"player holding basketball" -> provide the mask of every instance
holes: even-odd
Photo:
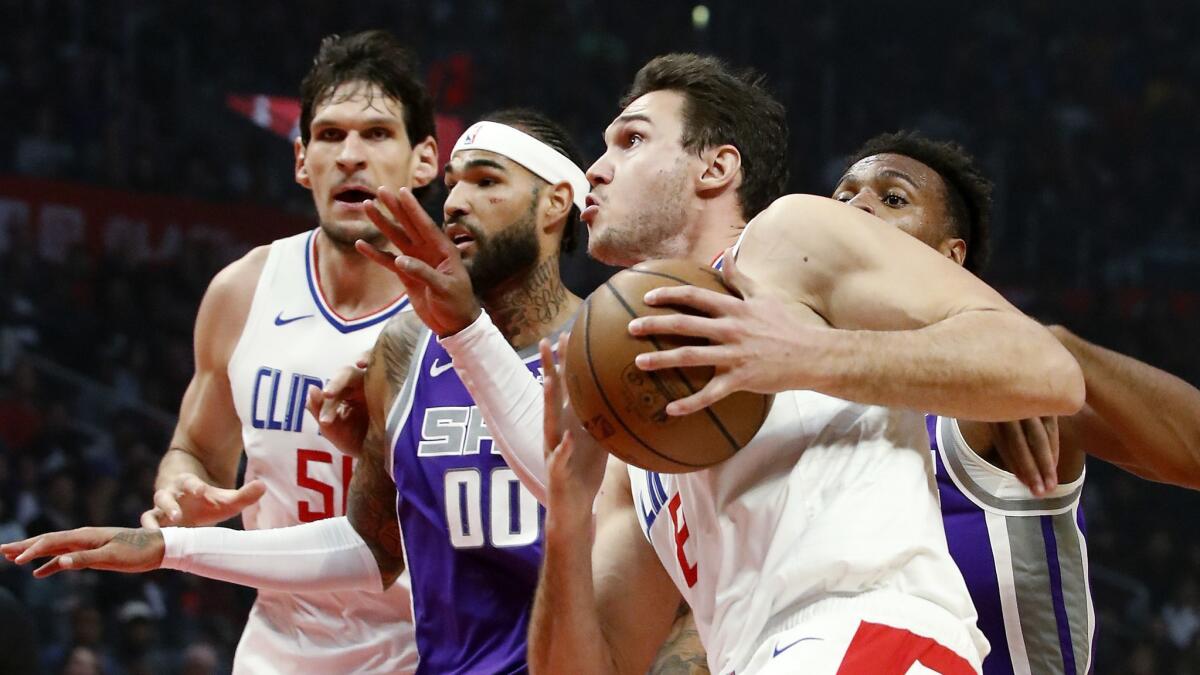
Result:
[[[435,336],[442,327],[420,292],[410,298],[432,330],[408,311],[390,321],[373,349],[364,392],[370,423],[365,439],[326,424],[321,427],[351,440],[347,447],[361,454],[349,495],[348,533],[322,523],[240,533],[220,528],[164,529],[162,538],[149,531],[90,528],[49,535],[2,547],[5,555],[22,560],[71,553],[69,566],[59,556],[37,571],[38,576],[84,567],[140,572],[160,565],[276,591],[304,589],[380,591],[406,570],[411,574],[417,645],[422,673],[513,673],[526,671],[526,637],[540,558],[544,511],[492,448],[487,429]],[[459,255],[467,304],[487,307],[531,378],[539,371],[536,341],[565,327],[581,302],[562,285],[558,272],[560,250],[571,246],[588,185],[576,150],[564,130],[537,113],[521,110],[498,113],[470,127],[456,145],[446,169],[445,235],[440,244]],[[400,208],[384,188],[366,212],[386,232],[394,227],[382,213]],[[390,267],[395,257],[363,241],[359,250]]]
[[[341,366],[369,350],[387,321],[406,305],[402,285],[354,251],[355,240],[379,238],[362,205],[380,185],[422,187],[437,176],[433,110],[413,59],[393,38],[379,31],[325,39],[302,85],[301,137],[295,144],[295,180],[313,193],[320,228],[255,249],[220,272],[212,281],[199,310],[195,332],[196,372],[181,403],[179,422],[156,479],[155,506],[142,517],[144,526],[211,525],[242,512],[246,529],[275,528],[316,520],[334,536],[354,535],[344,516],[353,462],[319,434],[316,421],[304,413],[305,390],[322,386]],[[235,655],[234,672],[412,672],[417,664],[406,579],[385,593],[355,592],[260,591]],[[246,452],[246,485],[234,491],[239,459]]]
[[[459,313],[446,325],[460,329],[442,340],[511,465],[547,497],[546,562],[530,640],[530,664],[542,672],[639,672],[648,665],[682,596],[693,609],[714,672],[885,672],[893,664],[902,672],[916,663],[947,673],[976,671],[986,648],[961,578],[949,555],[937,508],[922,417],[902,407],[986,418],[1073,412],[1084,396],[1078,366],[1051,336],[961,269],[873,218],[830,200],[796,195],[771,204],[783,187],[785,140],[782,110],[757,84],[732,75],[719,62],[687,54],[653,60],[640,73],[624,110],[606,133],[607,153],[590,169],[589,252],[607,262],[627,264],[650,258],[683,257],[708,264],[740,237],[748,217],[763,211],[742,238],[742,258],[755,275],[749,279],[730,266],[728,274],[745,288],[770,289],[774,310],[790,318],[793,342],[759,348],[764,362],[801,361],[807,381],[787,385],[815,390],[779,393],[762,433],[734,458],[712,469],[682,476],[658,476],[612,462],[601,491],[605,454],[578,429],[544,461],[528,452],[542,415],[526,414],[541,392],[501,341],[486,314]],[[423,272],[427,287],[445,295],[453,274],[443,253],[413,241],[393,240],[404,254],[397,266]],[[547,419],[546,442],[554,448],[560,432],[553,412]],[[592,550],[577,543],[592,533],[592,505],[600,492]],[[688,328],[667,324],[641,325],[659,333]],[[423,234],[429,225],[411,220],[404,227]],[[824,394],[876,404],[854,404]]]
[[[979,624],[994,649],[982,665],[985,675],[1059,671],[1082,674],[1090,670],[1095,623],[1091,601],[1080,497],[1085,476],[1084,455],[1092,454],[1147,478],[1200,489],[1200,390],[1156,368],[1089,343],[1058,326],[1051,331],[1079,360],[1087,385],[1087,403],[1079,413],[1058,419],[1048,431],[1040,420],[992,424],[929,416],[931,444],[935,450],[938,486],[950,551],[963,573],[979,615]],[[986,263],[990,184],[959,145],[932,141],[913,132],[877,135],[856,152],[832,196],[867,211],[920,240],[975,274]]]

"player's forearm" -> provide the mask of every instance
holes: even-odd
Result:
[[[1180,378],[1140,361],[1090,343],[1060,327],[1053,327],[1052,332],[1080,363],[1087,386],[1087,402],[1096,416],[1103,420],[1103,433],[1116,437],[1104,444],[1109,451],[1105,457],[1158,480],[1200,490],[1200,391]],[[1082,438],[1095,438],[1095,434],[1083,433]]]
[[[543,448],[543,388],[484,311],[470,326],[455,334],[441,339],[441,343],[453,359],[455,370],[479,407],[490,434],[500,453],[521,482],[541,504],[545,504],[547,479]]]
[[[845,331],[835,336],[819,356],[827,360],[822,370],[831,376],[815,389],[845,400],[912,409],[946,416],[985,421],[1001,421],[1042,416],[1075,414],[1084,402],[1084,384],[1079,365],[1048,331],[1023,315],[999,311],[968,311],[915,331]]]
[[[592,520],[590,510],[578,509],[572,514],[560,513],[556,516],[552,508],[547,512],[542,571],[535,598],[528,648],[530,670],[532,674],[575,673],[603,674],[618,673],[612,654],[601,628],[593,583],[591,555],[591,534]]]
[[[382,590],[385,586],[370,548],[343,516],[286,528],[244,531],[213,527],[195,528],[166,528],[162,530],[165,548],[162,568],[178,570],[209,578],[267,590],[294,592],[348,590]]]
[[[190,473],[195,475],[205,482],[218,487],[230,488],[235,487],[236,479],[236,466],[231,470],[222,470],[217,467],[208,467],[197,454],[187,448],[181,443],[177,443],[173,441],[171,446],[166,452],[160,462],[154,485],[155,489],[161,489],[165,487],[176,477],[182,474]]]

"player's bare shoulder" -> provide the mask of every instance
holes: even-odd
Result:
[[[415,312],[405,311],[397,314],[387,322],[377,339],[372,355],[370,367],[382,369],[392,390],[400,389],[407,375],[410,363],[422,332],[425,327]]]
[[[828,198],[803,194],[792,194],[779,198],[749,223],[739,246],[737,261],[740,269],[750,277],[764,282],[795,299],[809,304],[822,295],[827,286],[840,274],[860,261],[864,235],[870,236],[867,231],[875,229],[869,221],[874,219],[862,211]]]
[[[201,302],[195,325],[195,348],[198,368],[203,369],[207,366],[224,369],[240,337],[249,313],[255,290],[270,252],[270,246],[264,245],[253,249],[245,255],[229,264],[213,277]]]

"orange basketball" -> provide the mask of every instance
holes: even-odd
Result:
[[[705,344],[703,340],[670,336],[633,337],[628,331],[629,321],[639,316],[669,314],[679,310],[668,307],[652,307],[643,303],[644,294],[656,286],[693,285],[729,294],[717,271],[685,260],[648,261],[616,274],[588,297],[571,332],[565,360],[566,385],[574,410],[588,432],[610,452],[630,464],[662,473],[683,473],[706,468],[727,459],[750,441],[765,420],[772,396],[748,392],[736,392],[709,407],[685,416],[669,416],[664,409],[668,403],[700,390],[712,377],[715,369],[707,367],[678,368],[649,372],[641,370],[633,361],[638,354],[655,350],[667,350],[688,344]]]

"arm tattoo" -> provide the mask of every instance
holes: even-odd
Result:
[[[144,549],[151,545],[154,539],[147,531],[138,529],[136,530],[124,531],[120,532],[114,536],[112,541],[130,546],[136,549]]]
[[[707,666],[706,652],[700,641],[694,619],[686,605],[681,603],[681,608],[670,634],[655,659],[650,671],[650,675],[702,675],[710,672]]]
[[[378,565],[385,587],[390,587],[404,569],[403,550],[395,508],[396,487],[384,469],[383,456],[385,440],[377,431],[378,425],[372,424],[364,443],[363,454],[357,463],[351,480],[347,509],[347,516],[351,524],[368,545]]]
[[[365,388],[370,421],[361,456],[355,467],[348,496],[347,515],[351,524],[368,545],[379,567],[385,587],[389,587],[404,569],[403,547],[396,514],[396,485],[386,470],[386,453],[392,450],[387,446],[386,415],[392,401],[404,382],[421,325],[412,312],[406,312],[390,321],[378,339],[370,357]]]

